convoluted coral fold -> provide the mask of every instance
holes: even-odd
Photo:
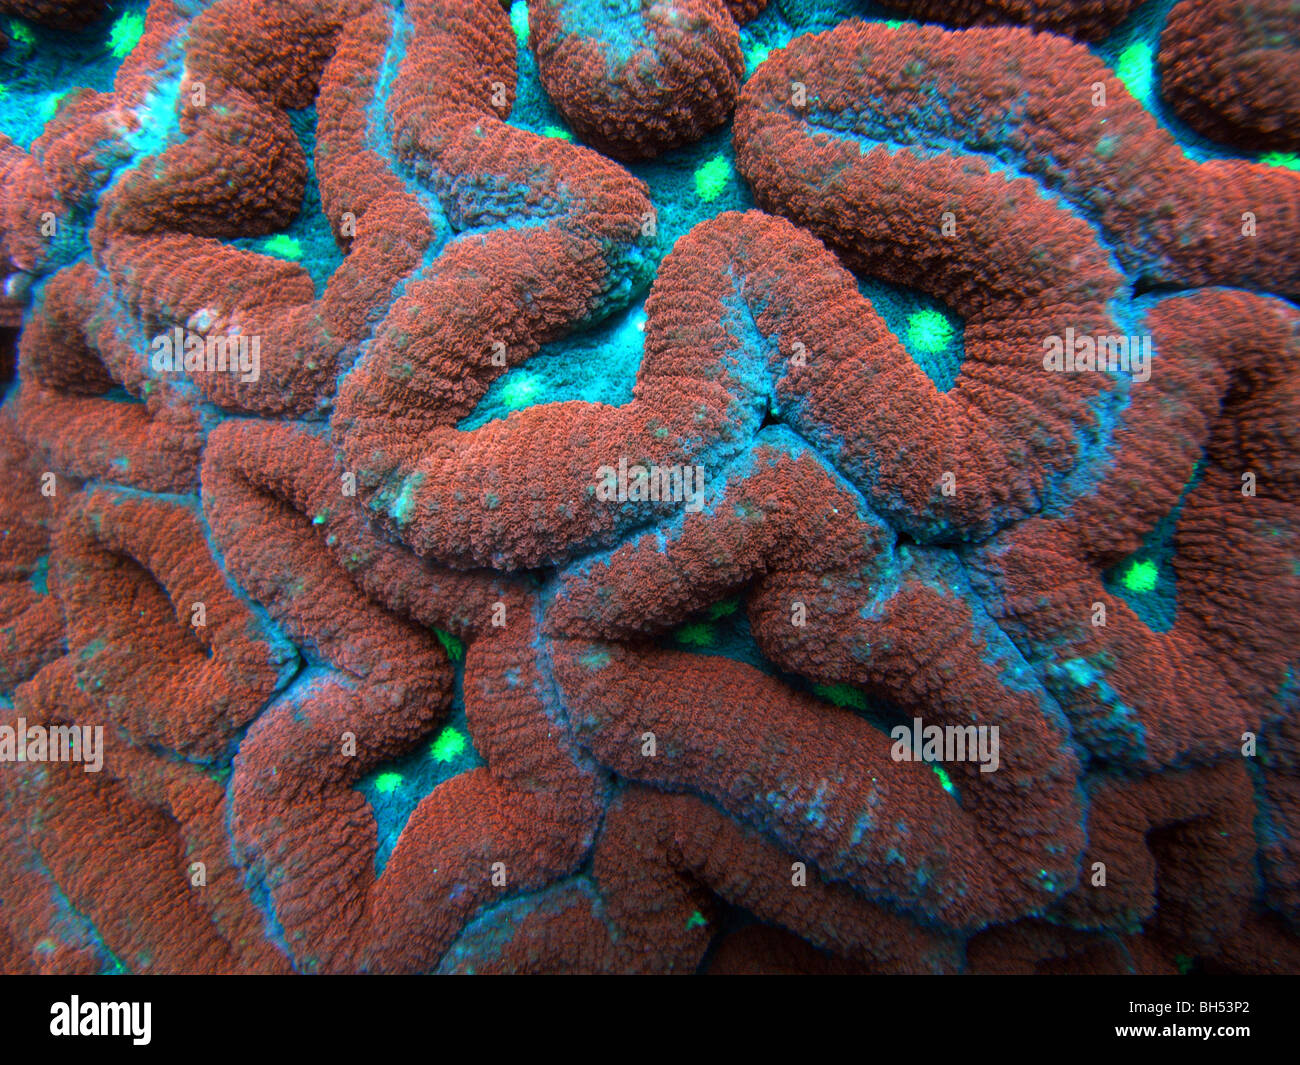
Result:
[[[0,363],[10,362],[0,424],[0,970],[7,972],[708,972],[937,973],[1294,972],[1300,969],[1300,193],[1300,20],[1292,3],[1226,0],[885,2],[892,15],[792,0],[155,0],[127,5],[0,0]],[[59,34],[97,41],[101,60],[69,63]]]

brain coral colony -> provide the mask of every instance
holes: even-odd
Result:
[[[1289,0],[445,0],[0,0],[0,454],[0,971],[9,972],[1271,973],[1300,971],[1300,18]]]

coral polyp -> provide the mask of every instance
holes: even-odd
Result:
[[[843,4],[832,0],[215,0],[0,0],[0,457],[0,971],[19,973],[1297,972],[1300,966],[1300,188],[1300,29],[1293,4],[1228,0]]]

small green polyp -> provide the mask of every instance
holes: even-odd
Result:
[[[917,351],[927,354],[931,354],[941,351],[951,343],[955,331],[950,321],[940,312],[930,309],[925,309],[913,313],[908,319],[908,341]]]
[[[35,40],[34,34],[30,28],[24,24],[16,20],[10,20],[8,24],[9,30],[9,36],[14,40],[23,44],[34,44]]]
[[[453,634],[442,630],[434,629],[435,634],[450,658],[454,662],[459,662],[464,658],[465,650],[463,642]]]
[[[114,24],[110,32],[109,46],[113,56],[120,59],[126,57],[138,43],[144,34],[145,24],[144,15],[138,12],[130,11],[123,14]]]
[[[1119,55],[1115,73],[1135,98],[1144,104],[1148,103],[1152,95],[1153,83],[1152,71],[1153,67],[1153,54],[1151,45],[1141,40],[1133,42]]]
[[[446,763],[452,761],[466,749],[466,740],[463,734],[453,727],[449,726],[443,730],[430,747],[430,754],[434,761],[440,763]]]
[[[519,409],[529,405],[539,390],[539,385],[533,377],[526,375],[518,375],[505,382],[501,391],[501,398],[504,405],[511,410]]]
[[[1130,591],[1141,594],[1148,594],[1156,588],[1159,577],[1159,571],[1157,566],[1148,559],[1132,563],[1123,578],[1125,586]]]
[[[1296,170],[1300,170],[1300,154],[1294,153],[1271,152],[1261,156],[1260,162],[1265,165]]]
[[[861,710],[867,710],[867,702],[864,694],[850,685],[842,683],[832,685],[814,685],[813,690],[816,695],[829,701],[839,707],[851,707]]]
[[[386,772],[379,775],[375,780],[375,788],[381,794],[389,794],[396,790],[401,784],[403,779],[400,774],[393,772]]]
[[[715,641],[715,634],[710,626],[701,622],[693,622],[682,626],[675,632],[675,637],[678,642],[690,646],[711,646]]]
[[[522,0],[515,0],[510,9],[510,18],[513,31],[519,47],[527,47],[529,31],[529,18],[527,4]]]
[[[263,244],[263,249],[266,254],[280,258],[296,260],[302,257],[302,248],[300,242],[295,238],[282,234],[276,234],[266,239]]]
[[[700,199],[707,203],[712,202],[720,196],[732,178],[733,171],[730,161],[723,155],[718,155],[709,160],[696,169],[694,176],[696,192]]]

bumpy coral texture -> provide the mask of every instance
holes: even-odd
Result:
[[[946,22],[955,26],[1006,24],[1025,25],[1072,35],[1081,40],[1093,40],[1103,37],[1138,6],[1139,0],[885,0],[886,6],[900,10],[916,18]]]
[[[726,122],[733,108],[745,68],[731,6],[721,0],[677,0],[673,3],[627,0],[612,3],[589,0],[535,0],[529,5],[530,29],[544,85],[569,123],[592,145],[617,158],[641,158],[693,140]]]
[[[156,0],[111,89],[67,95],[29,148],[0,137],[0,326],[21,326],[15,381],[0,412],[6,490],[0,502],[0,726],[104,726],[104,764],[0,762],[0,968],[7,972],[1294,972],[1300,969],[1300,309],[1300,173],[1253,159],[1295,131],[1294,39],[1270,20],[1284,7],[1184,0],[1169,18],[1159,58],[1168,102],[1195,128],[1252,156],[1190,155],[1083,42],[1105,38],[1133,2],[891,4],[946,25],[852,21],[745,59],[739,24],[785,25],[761,3],[537,1],[512,13],[495,0],[219,0],[208,7]],[[641,357],[623,402],[538,402],[483,422],[471,416],[570,333],[605,329],[643,302]],[[743,195],[662,246],[655,189],[620,163],[677,151],[727,125]],[[938,384],[865,281],[910,287],[961,323],[961,365]],[[999,730],[999,762],[901,760],[889,732],[914,723]],[[1058,373],[1043,351],[1064,335],[1147,340],[1149,380],[1134,364]],[[517,36],[535,50],[540,79],[578,140],[541,136],[515,121]],[[337,257],[324,275],[252,247],[291,226],[314,195]],[[699,502],[603,492],[601,467],[701,471]],[[429,780],[396,819],[382,798],[421,751],[451,763],[465,731],[476,759]],[[95,15],[90,4],[5,5],[59,24]],[[173,336],[185,342],[177,365],[156,358]]]
[[[79,27],[99,17],[105,8],[104,0],[0,0],[0,13],[17,15],[35,22],[63,28]]]
[[[1300,12],[1287,0],[1183,0],[1172,9],[1161,39],[1159,58],[1163,92],[1183,120],[1210,138],[1246,148],[1269,147],[1289,151],[1300,149],[1300,80],[1294,73],[1300,58]]]

